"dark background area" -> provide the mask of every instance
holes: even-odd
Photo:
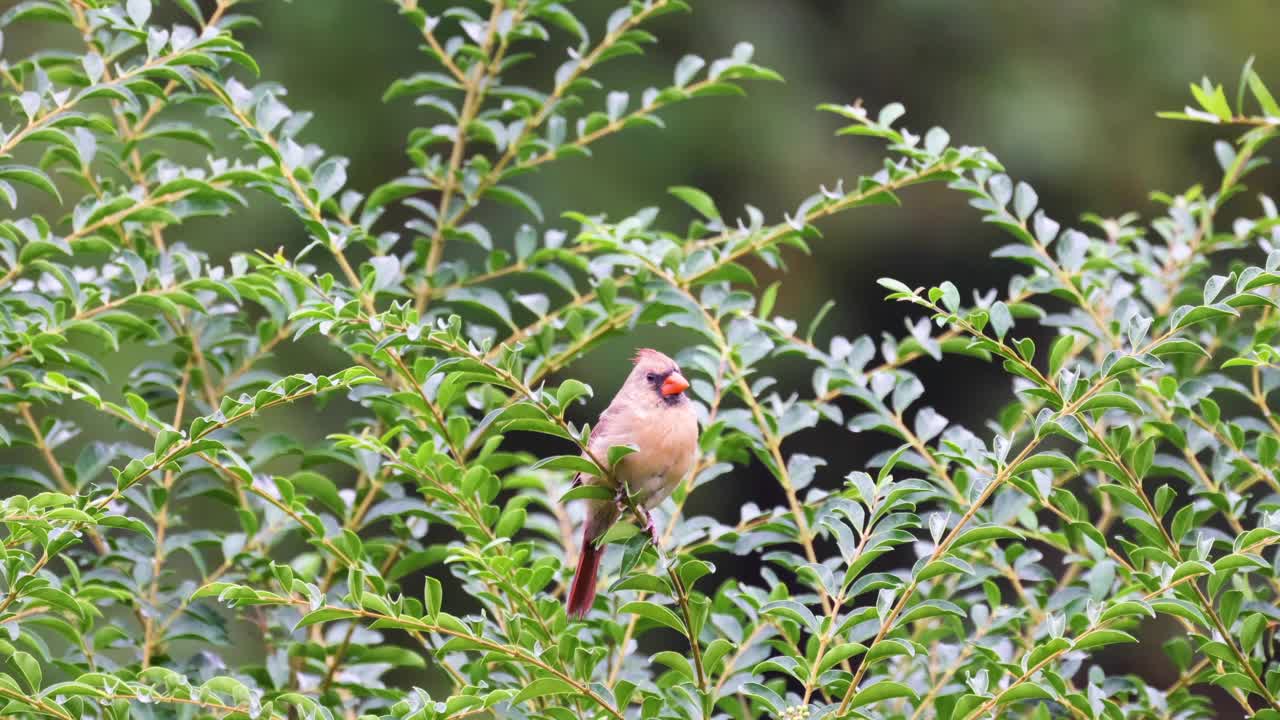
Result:
[[[644,87],[668,83],[676,60],[690,51],[711,59],[727,55],[739,40],[755,44],[755,62],[780,71],[786,83],[750,83],[747,98],[711,97],[662,110],[667,129],[632,130],[595,144],[593,159],[564,159],[518,182],[541,201],[551,227],[574,229],[557,215],[569,209],[620,217],[652,204],[663,208],[664,227],[679,232],[688,224],[688,210],[664,191],[670,185],[694,185],[709,191],[730,220],[749,202],[777,221],[820,185],[875,172],[883,155],[877,140],[833,137],[841,119],[813,110],[821,102],[906,103],[905,124],[917,133],[942,124],[956,143],[988,146],[1013,175],[1034,185],[1046,212],[1072,226],[1086,210],[1112,217],[1134,209],[1149,217],[1161,211],[1147,196],[1152,189],[1176,192],[1220,176],[1210,148],[1220,129],[1155,119],[1156,110],[1180,110],[1189,100],[1188,84],[1207,74],[1233,97],[1241,64],[1252,54],[1262,78],[1280,84],[1279,3],[1256,0],[1210,3],[1122,0],[1057,3],[951,1],[705,0],[689,15],[668,15],[646,27],[661,39],[645,56],[608,63],[598,77],[611,89],[629,90],[635,105]],[[267,79],[288,87],[288,105],[316,113],[303,138],[350,159],[350,186],[365,191],[406,170],[403,142],[412,128],[439,120],[407,100],[384,105],[381,95],[394,78],[436,68],[418,49],[422,37],[389,3],[370,0],[272,0],[242,6],[263,24],[240,32]],[[813,258],[792,251],[777,313],[804,321],[830,297],[838,303],[819,335],[903,334],[902,307],[885,304],[875,278],[888,275],[913,285],[953,280],[965,293],[1003,287],[1018,266],[986,257],[1008,237],[983,223],[960,194],[932,185],[905,191],[903,208],[864,208],[823,222]],[[927,360],[913,366],[926,383],[926,403],[976,431],[1009,397],[1010,383],[1000,368],[951,357],[944,366]],[[308,240],[297,220],[262,195],[230,221],[194,222],[180,239],[221,259],[238,250],[304,247]],[[590,420],[607,402],[635,345],[644,342],[672,352],[686,339],[669,331],[650,330],[615,340],[567,372],[596,387],[596,399],[577,419]],[[856,436],[829,424],[787,448],[794,451],[822,449],[831,463],[820,476],[829,487],[890,443],[883,437]],[[775,483],[757,467],[718,481],[717,508],[695,494],[692,509],[736,519],[739,502],[771,503],[780,499]],[[345,364],[337,352],[318,343],[284,349],[269,365],[277,370],[321,372]],[[313,408],[297,406],[272,416],[315,438],[341,428],[345,419],[340,402],[318,416]],[[522,81],[546,90],[569,41],[557,34],[538,60],[518,70]],[[78,43],[78,38],[26,26],[31,36],[7,36],[10,59],[32,47]],[[1135,671],[1164,686],[1174,670],[1154,651],[1139,666],[1118,657],[1109,669]],[[521,218],[503,208],[484,208],[475,215],[502,245]],[[572,5],[597,38],[616,3],[581,0]],[[808,376],[792,364],[778,366],[786,387],[808,388]],[[156,12],[180,21],[174,6],[162,3]],[[603,93],[586,101],[591,110],[603,105]],[[427,11],[439,11],[443,3],[424,1]]]

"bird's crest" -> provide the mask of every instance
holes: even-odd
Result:
[[[642,348],[637,350],[633,358],[633,365],[637,365],[646,360],[660,361],[671,361],[668,357],[659,351],[649,348]]]

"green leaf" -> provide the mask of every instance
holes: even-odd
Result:
[[[127,403],[137,419],[144,420],[148,418],[149,414],[149,404],[140,396],[132,392],[124,394]]]
[[[1229,690],[1240,690],[1248,693],[1261,694],[1258,685],[1245,674],[1237,672],[1226,672],[1228,673],[1216,674],[1209,680],[1214,684]],[[1259,715],[1255,715],[1252,717],[1259,717]]]
[[[42,689],[42,671],[39,663],[33,656],[26,652],[18,651],[13,654],[11,659],[18,668],[27,683],[29,689],[37,693]]]
[[[650,593],[671,594],[673,589],[665,576],[640,573],[636,573],[623,577],[610,588],[611,591],[634,590]],[[639,537],[643,541],[642,545],[647,547],[649,538],[647,534],[638,532],[632,537]]]
[[[744,694],[765,705],[774,716],[780,716],[787,706],[786,701],[773,690],[766,686],[753,682],[744,683],[741,689]]]
[[[873,663],[884,658],[902,656],[912,656],[916,653],[914,646],[907,641],[894,638],[884,638],[878,643],[874,643],[869,650],[865,659],[865,663]]]
[[[1121,601],[1106,609],[1101,615],[1099,619],[1104,622],[1119,618],[1133,616],[1145,615],[1151,617],[1155,617],[1155,612],[1147,603],[1136,601]]]
[[[340,608],[321,608],[305,615],[294,627],[295,630],[316,624],[338,620],[348,620],[362,617],[359,613],[354,611]]]
[[[969,574],[973,573],[973,568],[959,558],[947,556],[943,556],[921,568],[914,578],[920,583],[943,575],[956,573]]]
[[[710,673],[716,671],[718,662],[723,658],[736,649],[735,645],[729,641],[723,638],[716,638],[707,647],[703,653],[703,661],[705,670]]]
[[[312,471],[300,471],[289,476],[289,481],[304,493],[312,497],[339,516],[343,515],[348,508],[346,503],[342,500],[336,485],[328,477]]]
[[[347,163],[345,159],[339,158],[328,158],[318,166],[313,174],[312,182],[316,190],[318,201],[322,203],[337,193],[345,185],[347,180],[346,167]]]
[[[588,398],[592,397],[592,391],[590,387],[579,381],[572,379],[566,379],[556,391],[556,400],[561,412],[572,402],[584,396]]]
[[[510,538],[520,529],[524,527],[527,516],[527,511],[522,507],[510,507],[501,515],[494,527],[494,533],[496,537],[506,538]]]
[[[1213,563],[1215,574],[1227,570],[1238,570],[1245,569],[1249,572],[1268,569],[1269,565],[1261,556],[1241,553],[1232,553],[1221,558]]]
[[[681,564],[677,572],[680,579],[686,589],[691,589],[698,579],[714,572],[715,568],[710,563],[696,559],[685,559]]]
[[[696,188],[685,186],[674,186],[668,188],[668,192],[680,199],[708,219],[718,222],[723,222],[711,196]]]
[[[891,278],[884,277],[877,279],[877,283],[894,293],[888,297],[894,299],[899,296],[916,296],[910,287],[899,281]]]
[[[665,666],[682,676],[688,681],[692,681],[696,678],[695,673],[692,663],[685,656],[673,651],[662,651],[650,657],[649,661],[651,665],[657,663]]]
[[[649,545],[650,539],[648,535],[644,533],[637,533],[626,541],[619,571],[620,576],[628,576],[638,563]]]
[[[617,493],[615,490],[599,485],[588,484],[584,483],[566,492],[560,499],[560,503],[567,503],[573,500],[583,499],[611,501],[616,497]]]
[[[1135,415],[1141,415],[1143,411],[1140,405],[1130,397],[1121,393],[1113,392],[1105,392],[1096,394],[1081,405],[1081,409],[1086,410],[1121,409]]]
[[[1200,345],[1192,341],[1180,338],[1175,338],[1166,341],[1151,349],[1151,354],[1158,356],[1181,354],[1199,355],[1205,357],[1210,357],[1210,354]]]
[[[1120,643],[1136,643],[1137,639],[1128,633],[1119,630],[1104,629],[1091,632],[1078,639],[1073,646],[1074,650],[1085,651],[1111,644]]]
[[[577,693],[578,691],[573,685],[559,678],[553,677],[543,677],[526,684],[515,697],[511,699],[511,704],[516,705],[532,699],[546,696]]]
[[[763,319],[767,319],[772,312],[776,301],[778,292],[781,282],[777,280],[768,286],[762,294],[756,309],[756,315]]]
[[[698,276],[697,285],[720,282],[728,282],[735,285],[756,285],[757,281],[754,274],[746,267],[737,263],[730,262],[720,264],[710,271]]]
[[[390,181],[379,186],[372,191],[365,203],[366,211],[376,210],[400,199],[429,190],[434,186],[424,178],[413,176],[407,176]]]
[[[1005,526],[993,525],[974,527],[964,531],[958,536],[949,548],[951,550],[970,544],[997,540],[1012,539],[1021,540],[1025,537],[1019,532]]]
[[[49,176],[41,170],[30,166],[13,164],[15,165],[0,165],[0,180],[10,180],[26,184],[36,188],[50,195],[61,204],[61,196]]]
[[[867,647],[860,643],[850,642],[830,646],[823,655],[818,667],[819,674],[823,673],[830,669],[839,663],[850,658],[858,655],[866,651]]]
[[[1229,306],[1224,304],[1197,306],[1181,316],[1173,329],[1180,329],[1211,319],[1225,317],[1239,317],[1239,313]]]
[[[1070,334],[1066,334],[1057,338],[1051,347],[1050,353],[1049,374],[1050,378],[1056,377],[1061,369],[1070,351],[1074,348],[1075,340],[1075,336]]]
[[[50,520],[64,521],[66,522],[90,524],[94,522],[92,516],[80,509],[69,507],[64,507],[51,510],[46,517]]]
[[[1204,561],[1194,560],[1187,560],[1179,564],[1175,569],[1171,577],[1171,582],[1177,582],[1184,579],[1204,574],[1211,574],[1213,571],[1213,567]]]
[[[998,339],[1003,340],[1009,330],[1013,327],[1014,321],[1010,311],[1007,305],[1000,301],[996,301],[989,309],[989,315],[992,328]]]
[[[387,102],[406,95],[416,95],[443,90],[455,90],[460,89],[459,84],[450,76],[442,73],[432,72],[420,72],[409,78],[399,79],[394,82],[383,95],[383,101]]]
[[[775,615],[792,620],[802,627],[812,632],[817,632],[818,620],[812,611],[805,605],[795,600],[786,599],[772,601],[761,608],[761,613],[766,616]]]
[[[818,310],[810,322],[806,331],[805,339],[809,342],[813,342],[814,336],[819,326],[829,312],[835,305],[834,300],[828,300]]]
[[[1204,88],[1193,83],[1190,87],[1194,96],[1199,104],[1207,111],[1215,115],[1222,120],[1230,120],[1232,116],[1230,107],[1223,88],[1220,84],[1211,88]]]
[[[914,605],[901,615],[896,622],[895,626],[901,625],[943,615],[950,615],[962,618],[966,615],[960,607],[948,601],[939,599],[930,599]]]
[[[558,456],[552,456],[539,461],[529,467],[535,469],[568,470],[593,476],[600,476],[600,470],[594,463],[587,459],[577,455],[562,455]]]
[[[1004,692],[999,696],[998,701],[1001,704],[1005,704],[1020,701],[1042,699],[1049,699],[1053,697],[1049,691],[1034,682],[1025,681],[1020,684],[1015,686]]]
[[[632,601],[619,608],[619,614],[633,614],[670,628],[684,635],[689,634],[683,622],[672,610],[649,601]]]
[[[1059,472],[1077,473],[1078,469],[1072,461],[1059,453],[1052,451],[1046,451],[1027,458],[1017,465],[1010,474],[1017,474],[1029,472],[1033,470],[1047,468]]]
[[[433,618],[439,613],[442,602],[443,590],[441,582],[437,578],[430,576],[426,576],[424,587],[424,608],[428,617]]]
[[[533,197],[522,191],[512,187],[499,185],[489,188],[484,192],[484,196],[522,209],[529,213],[540,223],[544,222],[544,217],[540,206]]]
[[[897,698],[908,698],[913,702],[918,702],[918,697],[915,692],[905,685],[894,681],[882,680],[859,691],[854,695],[849,704],[849,708],[857,708],[885,700]]]
[[[1250,70],[1247,75],[1247,81],[1249,88],[1260,107],[1267,116],[1275,118],[1280,118],[1280,104],[1278,104],[1269,90],[1255,71]]]
[[[609,447],[607,461],[610,468],[616,467],[619,461],[628,455],[637,452],[638,448],[633,445],[615,445]]]
[[[128,530],[145,535],[152,540],[156,539],[152,529],[139,519],[125,516],[115,515],[109,515],[98,519],[97,524],[101,526]]]

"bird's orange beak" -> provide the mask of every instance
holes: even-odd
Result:
[[[664,380],[661,389],[662,396],[672,396],[683,392],[689,388],[689,382],[678,372],[673,372]]]

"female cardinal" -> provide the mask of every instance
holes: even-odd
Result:
[[[644,513],[647,529],[656,543],[657,537],[649,510],[670,496],[695,462],[698,434],[697,417],[692,403],[684,394],[690,385],[670,357],[651,349],[641,349],[636,354],[632,371],[591,432],[588,446],[591,455],[603,462],[612,446],[631,445],[637,450],[621,458],[610,478],[576,476],[574,486],[586,482],[596,484],[616,483],[617,501],[589,500],[580,558],[568,597],[567,612],[574,617],[583,618],[591,608],[596,592],[597,574],[604,550],[596,544],[618,519],[625,506],[623,500],[628,492]]]

